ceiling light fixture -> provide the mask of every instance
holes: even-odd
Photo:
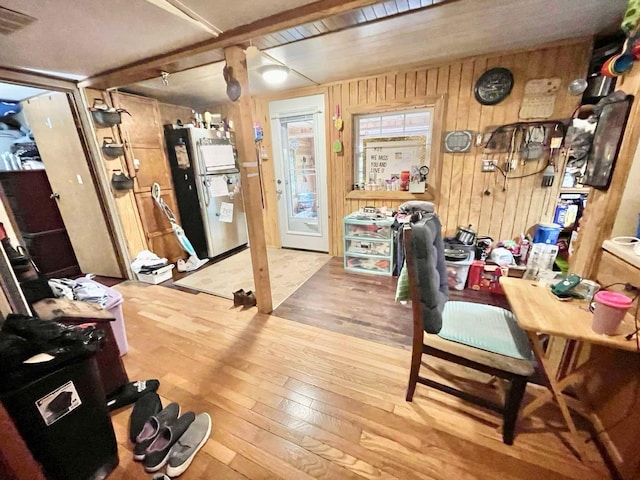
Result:
[[[266,65],[259,68],[259,71],[263,78],[266,83],[273,84],[278,84],[282,83],[287,79],[290,69],[284,65],[271,64],[273,65]]]

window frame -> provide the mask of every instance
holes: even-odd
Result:
[[[368,141],[405,141],[420,137],[424,138],[424,148],[420,155],[429,166],[431,162],[431,149],[433,142],[433,129],[435,110],[435,106],[431,105],[422,107],[418,107],[381,112],[361,114],[354,114],[352,118],[354,139],[352,147],[354,184],[367,181],[366,159],[367,145]],[[380,136],[362,137],[359,134],[360,128],[355,125],[357,121],[361,122],[365,118],[380,118],[403,115],[403,121],[402,132],[396,135],[392,135],[381,133]],[[419,112],[429,112],[430,123],[425,131],[407,131],[406,120],[408,115]],[[360,142],[362,142],[362,151],[359,151]]]
[[[435,97],[424,97],[402,101],[390,102],[377,106],[368,106],[364,105],[350,107],[342,111],[345,117],[345,139],[349,139],[351,143],[349,150],[344,150],[350,157],[350,184],[347,190],[346,198],[351,199],[412,199],[435,200],[439,197],[442,165],[442,142],[444,127],[445,116],[446,94]],[[397,111],[405,111],[425,108],[433,108],[430,154],[430,162],[427,191],[423,194],[419,194],[402,191],[371,191],[357,190],[353,188],[355,180],[355,160],[354,156],[356,137],[354,115],[367,115],[382,114]]]

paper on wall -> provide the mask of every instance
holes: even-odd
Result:
[[[229,195],[227,184],[227,179],[226,175],[218,175],[214,176],[209,176],[207,179],[207,183],[210,193],[211,197],[216,197],[225,196]]]
[[[222,202],[220,210],[220,222],[232,223],[233,219],[233,210],[234,204],[227,202]]]

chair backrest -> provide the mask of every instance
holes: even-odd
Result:
[[[414,338],[419,338],[422,342],[422,330],[432,334],[436,334],[442,329],[442,312],[448,299],[448,290],[447,275],[441,229],[441,224],[436,214],[426,214],[417,222],[405,225],[404,238],[404,243],[413,311],[414,331]]]

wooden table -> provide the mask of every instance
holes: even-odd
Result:
[[[563,390],[571,385],[578,385],[588,371],[596,366],[597,362],[589,361],[559,377],[555,375],[556,366],[546,353],[538,334],[543,333],[573,341],[606,346],[612,348],[637,352],[636,339],[626,340],[625,336],[635,330],[635,323],[632,315],[628,313],[615,334],[611,336],[595,333],[591,327],[593,314],[589,312],[587,302],[578,300],[560,301],[551,292],[549,287],[539,286],[536,281],[505,277],[501,277],[500,281],[518,323],[527,333],[533,350],[546,378],[549,391],[535,399],[522,410],[521,417],[525,417],[551,399],[556,399],[571,435],[570,441],[579,457],[581,450],[576,428],[569,412],[568,405],[583,415],[588,414],[580,403],[562,394]]]

